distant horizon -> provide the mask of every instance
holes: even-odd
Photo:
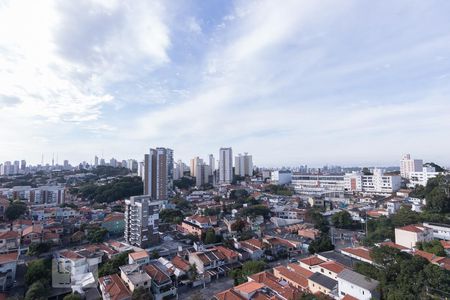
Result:
[[[233,145],[233,153],[252,153],[256,165],[276,166],[304,164],[319,165],[397,165],[403,153],[444,165],[450,166],[450,34],[450,1],[308,1],[288,0],[146,1],[44,1],[6,0],[0,6],[0,111],[2,118],[0,160],[22,157],[34,163],[54,153],[71,161],[90,161],[96,153],[109,157],[141,157],[150,147],[163,146],[175,149],[175,157],[187,161],[192,156],[218,155],[220,146]]]

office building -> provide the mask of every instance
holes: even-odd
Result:
[[[232,182],[233,178],[233,171],[232,152],[232,148],[230,147],[228,148],[220,148],[219,157],[219,183],[222,184],[229,184]]]
[[[405,178],[410,179],[410,173],[415,172],[421,172],[423,167],[423,160],[419,159],[412,159],[410,155],[411,154],[405,154],[402,158],[400,162],[400,173],[401,177]]]
[[[290,170],[275,170],[277,171],[273,171],[270,173],[271,183],[273,184],[282,185],[286,184],[290,184],[292,179],[292,174]],[[269,175],[264,175],[267,176]]]
[[[145,195],[141,196],[134,196],[125,200],[125,215],[124,213],[125,225],[124,238],[128,244],[144,248],[149,247],[149,246],[158,242],[159,209],[160,203],[159,201],[152,201],[152,197]]]
[[[243,177],[248,176],[252,176],[253,174],[253,167],[252,156],[246,153],[243,155],[239,154],[239,155],[235,157],[235,175],[241,176]]]
[[[174,168],[173,159],[173,150],[160,147],[155,149],[150,149],[149,154],[146,154],[144,158],[144,172],[143,176],[144,186],[144,194],[151,196],[155,200],[167,200],[171,189],[172,189]]]

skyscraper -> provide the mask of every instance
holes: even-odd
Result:
[[[220,148],[219,157],[219,183],[222,184],[228,184],[232,182],[233,178],[233,171],[232,166],[233,168],[232,157],[232,148],[230,147],[228,148]]]
[[[125,200],[125,215],[124,213],[125,225],[124,238],[128,244],[140,247],[145,248],[158,241],[159,208],[159,201],[152,201],[151,197],[147,195],[143,196],[134,196]]]
[[[98,156],[95,156],[94,159],[94,166],[97,167],[99,163],[99,159]]]
[[[252,156],[246,153],[243,155],[239,154],[239,155],[235,157],[235,175],[242,176],[242,177],[247,176],[252,176],[253,174],[253,169]]]
[[[150,149],[149,154],[146,154],[144,158],[144,175],[143,179],[144,183],[144,194],[151,196],[152,199],[157,200],[168,200],[169,192],[172,187],[174,166],[173,161],[173,150],[168,148],[157,148],[155,149]]]
[[[197,167],[198,165],[203,163],[203,160],[197,156],[190,160],[190,172],[191,176],[196,177],[197,177]]]
[[[215,169],[215,160],[213,154],[210,154],[209,157],[209,165],[212,173],[214,173]]]

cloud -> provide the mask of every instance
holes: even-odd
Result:
[[[18,97],[5,95],[0,94],[0,107],[4,106],[8,107],[9,106],[13,106],[19,104],[21,101]]]

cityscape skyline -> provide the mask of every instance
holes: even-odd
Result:
[[[91,160],[92,154],[104,152],[106,156],[133,157],[145,151],[148,144],[163,145],[176,150],[176,157],[186,160],[195,155],[213,153],[216,149],[230,145],[253,154],[257,165],[292,165],[303,162],[311,164],[374,164],[383,165],[397,163],[399,153],[412,153],[449,166],[450,102],[447,97],[450,84],[448,30],[450,23],[447,13],[450,3],[443,1],[419,2],[411,5],[406,2],[348,2],[344,5],[331,2],[277,1],[228,1],[179,3],[167,1],[137,1],[129,5],[116,1],[96,1],[79,3],[7,1],[0,7],[0,17],[4,25],[0,31],[0,111],[4,125],[0,129],[2,140],[0,159],[5,160],[18,156],[39,163],[42,152],[54,152],[71,161]]]

